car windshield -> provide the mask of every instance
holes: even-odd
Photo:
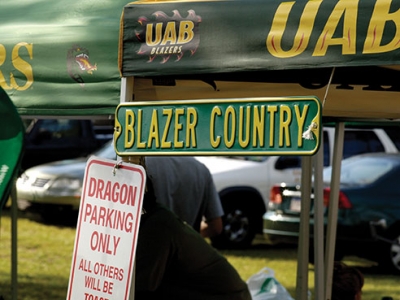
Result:
[[[117,156],[113,146],[113,142],[111,139],[111,141],[104,144],[104,146],[99,149],[92,154],[92,155],[103,158],[115,160]]]
[[[393,169],[396,163],[391,160],[380,157],[354,157],[342,161],[340,180],[341,184],[369,184],[375,181],[383,175]],[[324,168],[323,176],[324,182],[330,182],[331,180],[332,167]]]

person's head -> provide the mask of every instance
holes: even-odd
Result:
[[[361,300],[361,291],[364,284],[364,279],[363,275],[357,268],[349,266],[341,262],[335,262],[334,265],[332,287],[332,300]]]

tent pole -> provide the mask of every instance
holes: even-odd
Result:
[[[121,80],[121,86],[120,99],[120,103],[128,102],[132,102],[133,100],[133,93],[134,77],[122,77]]]
[[[134,77],[122,77],[121,80],[121,88],[120,103],[129,102],[135,101],[134,100]],[[135,258],[134,268],[132,274],[130,290],[129,296],[129,300],[134,300],[135,296],[135,286],[136,264],[136,260]],[[125,162],[136,164],[142,164],[142,156],[125,156],[121,158]]]
[[[18,209],[16,187],[16,182],[14,178],[13,185],[11,191],[11,235],[12,233],[11,242],[11,287],[12,291],[11,292],[12,300],[17,300],[17,290],[18,278],[17,265],[18,267],[17,260],[18,262],[17,255],[17,229]]]
[[[323,129],[320,140],[320,147],[317,153],[313,158],[314,176],[314,246],[314,273],[315,299],[323,299],[325,291],[325,277],[324,254],[324,223],[323,200],[323,177],[322,175],[324,163],[323,158],[323,148],[324,144],[323,139]],[[325,93],[322,105],[324,107],[335,70],[333,67]]]
[[[311,184],[311,176],[312,160],[310,156],[302,156],[301,161],[302,166],[301,187],[301,201],[300,224],[298,246],[298,258],[297,271],[296,294],[296,299],[302,300],[307,299],[308,295],[308,283],[309,241],[309,228],[310,206]]]
[[[338,122],[335,127],[335,136],[333,156],[332,167],[331,186],[331,190],[329,202],[329,209],[327,229],[326,250],[325,264],[326,268],[325,273],[325,288],[326,294],[324,299],[328,300],[331,298],[332,287],[333,267],[336,239],[337,219],[338,209],[339,187],[340,181],[341,163],[343,154],[344,132],[344,122]]]
[[[314,299],[323,299],[325,290],[324,287],[324,255],[324,222],[323,199],[323,178],[322,174],[323,168],[323,144],[323,135],[322,133],[320,147],[317,153],[313,158],[314,174],[314,234],[314,275],[315,273],[314,282],[315,289],[314,294]]]

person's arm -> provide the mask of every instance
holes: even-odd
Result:
[[[222,217],[218,217],[210,220],[202,221],[200,230],[200,234],[205,238],[210,238],[218,235],[221,234],[223,227]]]

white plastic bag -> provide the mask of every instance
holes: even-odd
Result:
[[[294,300],[290,295],[286,289],[276,280],[274,272],[272,269],[265,267],[257,273],[253,275],[247,280],[247,284],[253,300]]]

